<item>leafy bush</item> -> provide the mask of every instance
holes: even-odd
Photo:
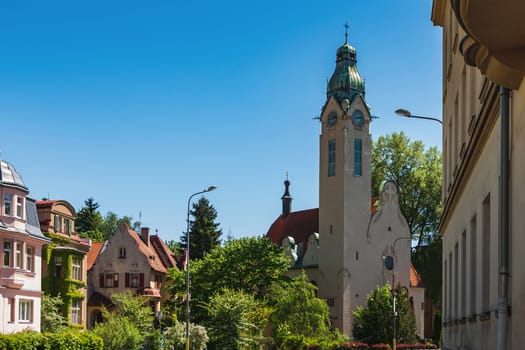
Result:
[[[101,338],[87,332],[79,333],[70,332],[60,333],[51,333],[43,334],[31,331],[25,331],[18,333],[0,335],[0,350],[53,350],[57,349],[64,350],[103,350],[103,344]]]
[[[167,327],[163,332],[164,341],[164,349],[181,350],[185,350],[185,323],[174,321],[174,325],[171,327]],[[189,327],[190,347],[191,350],[202,350],[206,349],[206,345],[209,339],[205,328],[201,326],[190,323]]]

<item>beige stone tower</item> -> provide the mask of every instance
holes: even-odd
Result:
[[[363,258],[364,251],[358,249],[366,244],[366,235],[371,213],[371,159],[370,155],[371,139],[369,131],[370,113],[364,98],[365,92],[363,79],[359,75],[356,64],[356,50],[346,42],[337,51],[336,68],[328,84],[327,99],[321,114],[319,194],[319,245],[320,249],[319,262],[320,277],[319,286],[319,295],[327,300],[331,312],[333,325],[346,334],[351,334],[351,313],[357,300],[365,300],[367,291],[360,292],[359,281],[354,278],[359,267],[356,263]]]

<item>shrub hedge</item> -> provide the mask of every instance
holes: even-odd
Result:
[[[300,336],[290,336],[285,338],[278,350],[345,350],[349,349],[353,350],[386,349],[391,349],[390,344],[374,344],[369,346],[368,344],[356,341],[341,342],[340,340],[335,340],[317,339],[307,338]],[[414,343],[416,344],[398,344],[397,349],[404,349],[419,350],[428,349],[437,349],[436,345],[430,344]]]
[[[103,350],[103,342],[101,338],[90,333],[86,332],[78,333],[70,332],[53,334],[49,333],[43,334],[30,331],[19,332],[21,333],[7,334],[0,334],[0,350],[81,350]]]

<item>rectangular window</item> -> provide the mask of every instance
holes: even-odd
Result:
[[[66,233],[69,235],[71,235],[72,231],[72,220],[70,219],[65,219],[66,223]]]
[[[17,197],[16,210],[16,216],[19,218],[23,218],[23,197]]]
[[[26,247],[26,270],[33,272],[34,272],[34,247]]]
[[[10,194],[6,194],[4,197],[4,215],[7,216],[11,216],[12,214],[12,197]]]
[[[15,242],[15,268],[20,269],[22,269],[23,259],[23,242],[19,241]]]
[[[119,258],[125,258],[126,256],[126,248],[121,247],[120,249],[119,247]]]
[[[19,303],[19,322],[32,322],[32,301],[30,300],[20,300]]]
[[[335,139],[333,139],[328,141],[328,176],[331,177],[331,176],[335,176],[336,172],[336,146]]]
[[[72,302],[71,309],[70,322],[73,324],[80,324],[81,322],[81,300],[73,300]]]
[[[57,278],[62,278],[62,257],[60,256],[55,256],[55,272],[54,277]]]
[[[139,288],[139,273],[137,272],[131,272],[130,275],[130,287],[133,288]]]
[[[360,139],[355,139],[354,142],[354,176],[362,176],[362,140]]]
[[[73,280],[82,280],[82,259],[78,257],[73,257],[72,260],[72,276],[71,276]]]
[[[3,256],[3,266],[6,267],[10,267],[11,265],[11,256],[12,242],[8,241],[4,241]]]
[[[117,288],[118,286],[119,275],[118,273],[108,272],[104,272],[106,273],[101,273],[100,283],[101,287],[108,288]]]
[[[470,316],[476,315],[477,289],[477,278],[476,280],[477,269],[477,218],[475,214],[471,220],[470,229],[470,294]]]
[[[482,300],[482,307],[481,312],[485,312],[489,311],[490,281],[490,243],[491,222],[490,193],[485,199],[482,204],[482,269],[481,273],[482,279],[482,286],[481,290]]]
[[[60,218],[59,216],[55,214],[54,217],[54,231],[56,232],[60,232]]]

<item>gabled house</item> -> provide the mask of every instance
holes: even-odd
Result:
[[[142,295],[148,297],[153,311],[159,312],[161,300],[166,300],[168,296],[162,288],[166,278],[166,274],[169,268],[178,267],[173,251],[156,235],[150,235],[149,228],[142,228],[140,234],[132,230],[125,224],[121,224],[118,228],[116,233],[110,240],[103,243],[94,243],[93,248],[88,255],[88,327],[92,327],[94,323],[101,320],[101,311],[102,307],[111,305],[110,295],[127,290],[136,295]]]
[[[2,249],[0,253],[0,333],[13,333],[28,329],[40,332],[41,294],[41,267],[42,245],[49,243],[49,239],[42,234],[39,225],[35,201],[29,195],[29,190],[25,185],[20,175],[10,163],[0,159],[0,242]]]
[[[44,235],[51,239],[51,243],[45,246],[43,252],[42,275],[42,288],[44,293],[53,296],[59,295],[63,301],[62,312],[71,325],[75,325],[81,328],[86,328],[87,300],[86,296],[87,274],[87,254],[91,245],[91,240],[80,238],[75,231],[75,211],[72,205],[64,200],[43,200],[36,202],[41,230]]]

